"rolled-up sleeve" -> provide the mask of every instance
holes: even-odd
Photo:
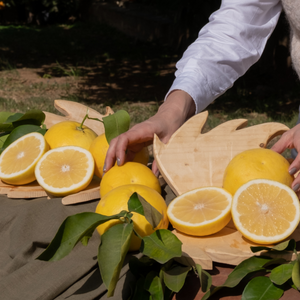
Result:
[[[210,16],[209,21],[200,31],[197,39],[190,45],[176,65],[175,79],[169,91],[166,96],[172,91],[177,89],[185,91],[194,99],[196,106],[196,113],[200,112],[204,109],[215,99],[222,94],[233,85],[235,81],[247,71],[261,56],[266,44],[278,21],[282,8],[280,0],[223,0],[220,9],[215,12]]]

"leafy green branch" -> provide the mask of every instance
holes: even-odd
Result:
[[[300,287],[300,272],[299,255],[296,250],[296,244],[295,240],[290,240],[271,247],[260,246],[256,247],[251,247],[252,252],[255,253],[261,251],[260,256],[253,256],[243,261],[238,265],[234,269],[229,275],[227,279],[223,285],[215,287],[211,287],[206,291],[202,289],[205,293],[201,300],[205,300],[223,288],[235,288],[243,282],[247,282],[242,294],[242,300],[251,299],[280,299],[286,289],[290,288],[299,289]],[[293,254],[297,257],[293,260],[287,260],[283,258],[283,253],[290,257]],[[207,273],[209,278],[211,276]],[[264,276],[268,274],[270,276]]]
[[[83,245],[87,245],[89,240],[97,226],[113,219],[119,219],[118,223],[111,227],[101,236],[101,240],[98,251],[98,263],[102,279],[108,291],[108,297],[113,296],[116,285],[118,281],[123,264],[128,251],[132,234],[136,234],[142,241],[140,250],[149,260],[161,266],[161,270],[156,272],[153,271],[146,276],[144,284],[144,292],[150,295],[157,293],[161,295],[168,289],[170,293],[176,292],[182,287],[187,273],[191,269],[176,263],[174,266],[173,259],[182,255],[181,246],[182,244],[176,236],[170,231],[166,229],[159,229],[150,235],[141,238],[135,230],[132,219],[133,213],[138,213],[144,216],[153,228],[157,227],[162,217],[160,213],[139,195],[137,193],[133,193],[128,201],[128,211],[123,210],[118,214],[110,216],[106,216],[91,212],[86,212],[70,216],[66,218],[59,228],[55,236],[46,249],[37,259],[47,261],[56,261],[61,259],[70,253],[77,243],[81,241]],[[132,266],[136,262],[131,262]]]

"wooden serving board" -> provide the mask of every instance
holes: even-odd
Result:
[[[158,168],[163,177],[174,193],[176,195],[180,195],[190,190],[201,187],[210,186],[222,187],[224,171],[231,159],[240,152],[253,148],[265,148],[270,141],[275,137],[282,134],[290,128],[280,123],[273,122],[247,127],[247,119],[241,119],[232,120],[224,123],[204,134],[201,132],[208,116],[208,112],[202,112],[189,120],[173,134],[171,138],[167,144],[162,143],[157,136],[154,137],[153,152]],[[236,265],[245,259],[254,256],[249,247],[255,245],[243,238],[231,221],[223,230],[213,235],[205,237],[196,237],[185,235],[174,230],[175,235],[182,241],[183,245],[182,247],[185,259],[198,263],[205,269],[212,269],[212,261],[228,264]],[[294,233],[292,237],[299,241],[300,238],[300,229],[298,228]]]
[[[46,117],[44,122],[47,128],[49,128],[59,122],[69,120],[81,123],[88,111],[89,116],[93,118],[97,118],[101,120],[104,117],[114,113],[110,107],[106,107],[106,112],[104,116],[95,110],[88,107],[82,104],[65,100],[54,100],[54,107],[63,115],[58,115],[44,111]],[[10,198],[23,198],[27,199],[32,198],[48,197],[50,199],[54,197],[47,194],[43,188],[36,181],[26,185],[18,186],[9,185],[4,183],[0,180],[0,194],[3,194]],[[67,196],[62,199],[62,204],[67,205],[74,204],[88,201],[100,198],[99,186],[100,184],[100,179],[95,176],[89,186],[84,190],[78,193]],[[104,126],[102,122],[86,119],[84,124],[93,130],[99,135],[104,133]]]

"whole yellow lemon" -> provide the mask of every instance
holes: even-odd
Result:
[[[57,148],[63,146],[78,146],[89,150],[90,146],[92,142],[98,135],[91,129],[84,125],[80,128],[80,123],[73,121],[63,121],[53,125],[49,128],[44,136],[51,149]]]
[[[106,154],[109,147],[109,145],[106,138],[105,133],[104,133],[100,135],[95,139],[94,139],[89,149],[92,154],[94,158],[95,164],[95,175],[99,177],[100,178],[102,178],[103,174],[103,170]],[[149,155],[148,148],[144,147],[141,151],[136,154],[133,160],[134,162],[138,162],[147,165],[147,164],[149,160]]]
[[[161,193],[161,187],[158,179],[148,167],[140,163],[134,162],[127,162],[121,166],[116,165],[111,168],[103,177],[100,183],[100,193],[101,197],[105,196],[108,192],[115,188],[123,185],[132,184],[139,184],[147,186],[155,190],[159,193]]]
[[[272,150],[263,148],[257,148],[244,151],[235,156],[229,163],[225,170],[223,181],[223,188],[234,195],[238,188],[248,181],[255,179],[268,179],[277,181],[291,187],[294,178],[289,174],[288,169],[290,164],[282,155]]]
[[[96,213],[108,216],[117,214],[123,210],[128,210],[127,204],[129,199],[134,192],[138,193],[141,196],[157,210],[162,214],[162,218],[159,224],[154,230],[145,217],[137,213],[133,212],[132,220],[134,224],[134,228],[138,233],[142,237],[152,234],[157,229],[168,229],[169,221],[167,215],[167,206],[162,196],[156,191],[146,186],[135,184],[126,185],[120,186],[112,190],[103,197],[100,200],[96,208]],[[97,231],[101,235],[112,226],[122,222],[118,220],[111,220],[98,226]],[[139,249],[142,241],[133,233],[131,237],[131,241],[129,251],[135,251]]]

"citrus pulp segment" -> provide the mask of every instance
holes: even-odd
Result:
[[[261,179],[257,179],[248,182],[240,187],[235,194],[233,198],[232,209],[232,215],[233,221],[236,227],[241,233],[245,237],[251,241],[261,244],[271,244],[279,242],[291,235],[299,224],[300,216],[300,206],[298,197],[293,190],[284,184],[271,180]]]
[[[140,163],[134,162],[126,162],[124,165],[120,166],[115,165],[104,175],[100,183],[100,193],[101,197],[102,197],[111,190],[117,187],[122,185],[133,184],[139,184],[147,186],[155,190],[161,194],[161,187],[158,179],[153,173],[150,168]]]
[[[63,196],[75,193],[80,191],[87,187],[93,178],[94,170],[94,161],[90,152],[83,148],[75,146],[65,146],[50,150],[43,156],[36,166],[35,171],[37,181],[47,192],[56,196]]]
[[[37,132],[32,132],[21,137],[9,145],[2,153],[0,157],[0,177],[2,181],[9,184],[18,185],[27,184],[36,180],[34,171],[37,163],[44,153],[48,150],[48,146],[42,134]]]
[[[137,184],[130,184],[128,185],[123,185],[115,188],[102,197],[99,202],[96,209],[96,213],[108,216],[117,214],[123,210],[128,210],[128,201],[133,193],[135,192],[141,196],[157,210],[162,214],[162,218],[156,229],[168,229],[169,221],[167,217],[167,206],[163,197],[156,191],[146,186]],[[134,228],[138,233],[142,237],[152,234],[154,230],[150,224],[143,215],[133,212],[132,220],[134,224]],[[114,225],[120,223],[120,220],[109,220],[96,228],[100,235]],[[131,238],[129,251],[135,251],[139,249],[141,244],[141,240],[134,233]]]
[[[231,218],[231,211],[232,195],[223,189],[216,187],[203,187],[185,193],[177,197],[169,204],[167,212],[169,220],[175,229],[185,234],[197,236],[206,236],[218,232],[227,225]]]

